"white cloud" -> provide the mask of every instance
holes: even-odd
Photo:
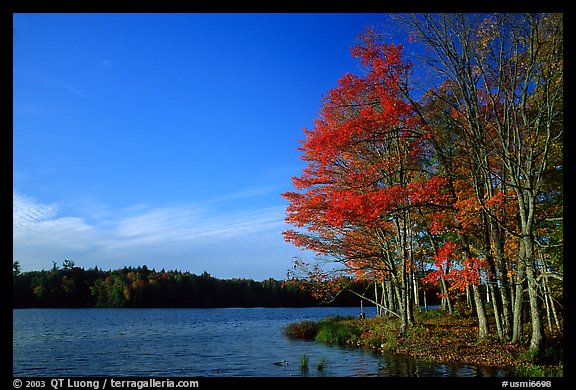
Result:
[[[113,64],[109,61],[105,59],[101,58],[98,62],[98,67],[102,70],[107,70],[112,68],[113,66]]]
[[[36,202],[32,199],[15,193],[13,195],[13,222],[14,236],[25,232],[30,226],[46,220],[54,216],[56,212],[55,212],[54,208],[48,205],[43,205]]]
[[[85,91],[72,83],[54,78],[50,77],[45,77],[44,81],[47,86],[55,88],[63,91],[73,95],[82,97],[85,96]]]
[[[293,255],[297,250],[284,242],[281,233],[286,227],[284,223],[284,206],[276,206],[257,209],[245,209],[223,212],[214,203],[199,205],[185,205],[161,208],[152,208],[136,205],[116,213],[116,217],[110,220],[110,212],[102,223],[79,216],[64,216],[59,206],[43,204],[31,198],[14,193],[13,225],[14,229],[13,239],[14,259],[20,262],[23,270],[49,268],[53,260],[60,263],[65,259],[73,259],[78,266],[89,267],[96,266],[106,269],[114,269],[129,265],[136,266],[145,264],[152,268],[180,269],[198,273],[206,270],[218,277],[251,277],[257,279],[269,277],[283,277]],[[90,209],[85,213],[90,216]]]
[[[14,242],[19,242],[28,246],[48,244],[58,246],[65,242],[74,242],[79,236],[93,231],[92,227],[83,222],[81,218],[73,217],[57,217],[57,208],[53,206],[41,204],[28,197],[17,194],[13,194],[13,238]]]

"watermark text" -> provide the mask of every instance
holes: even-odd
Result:
[[[501,385],[503,389],[508,387],[512,388],[548,388],[552,386],[552,381],[543,381],[531,380],[529,381],[502,381]]]
[[[89,389],[98,390],[135,389],[139,390],[146,389],[173,389],[200,388],[199,380],[161,379],[152,378],[142,379],[125,379],[103,378],[92,379],[72,378],[31,379],[23,378],[15,378],[12,383],[14,389],[51,389],[55,390],[70,389]]]

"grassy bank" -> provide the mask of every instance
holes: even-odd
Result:
[[[405,336],[399,336],[399,321],[395,318],[377,317],[362,319],[351,317],[331,317],[318,321],[306,321],[290,324],[285,329],[285,333],[288,337],[365,348],[378,352],[385,351],[402,354],[429,361],[448,363],[448,362],[503,367],[512,367],[517,376],[562,376],[563,363],[562,333],[547,334],[548,344],[544,360],[538,364],[532,362],[525,345],[500,342],[496,337],[477,339],[478,329],[475,318],[471,316],[454,316],[439,310],[430,310],[415,314],[415,322]]]

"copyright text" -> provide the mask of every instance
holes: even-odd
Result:
[[[120,379],[106,378],[90,379],[66,378],[38,379],[25,379],[15,378],[12,383],[15,389],[39,389],[50,388],[55,390],[68,389],[91,389],[95,390],[114,389],[136,389],[140,390],[144,389],[167,388],[199,388],[199,381],[195,380],[154,379],[156,378],[142,379]]]

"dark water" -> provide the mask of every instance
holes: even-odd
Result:
[[[450,365],[425,363],[407,357],[388,354],[376,354],[363,350],[289,339],[281,331],[291,321],[316,320],[333,315],[358,315],[358,308],[226,308],[219,309],[13,309],[13,376],[219,376],[268,377],[297,376],[433,376],[507,376],[506,371],[465,365]],[[302,371],[299,361],[304,354],[309,358],[308,371]],[[316,367],[321,359],[324,363],[321,370]],[[284,360],[288,361],[287,365],[273,364]]]

